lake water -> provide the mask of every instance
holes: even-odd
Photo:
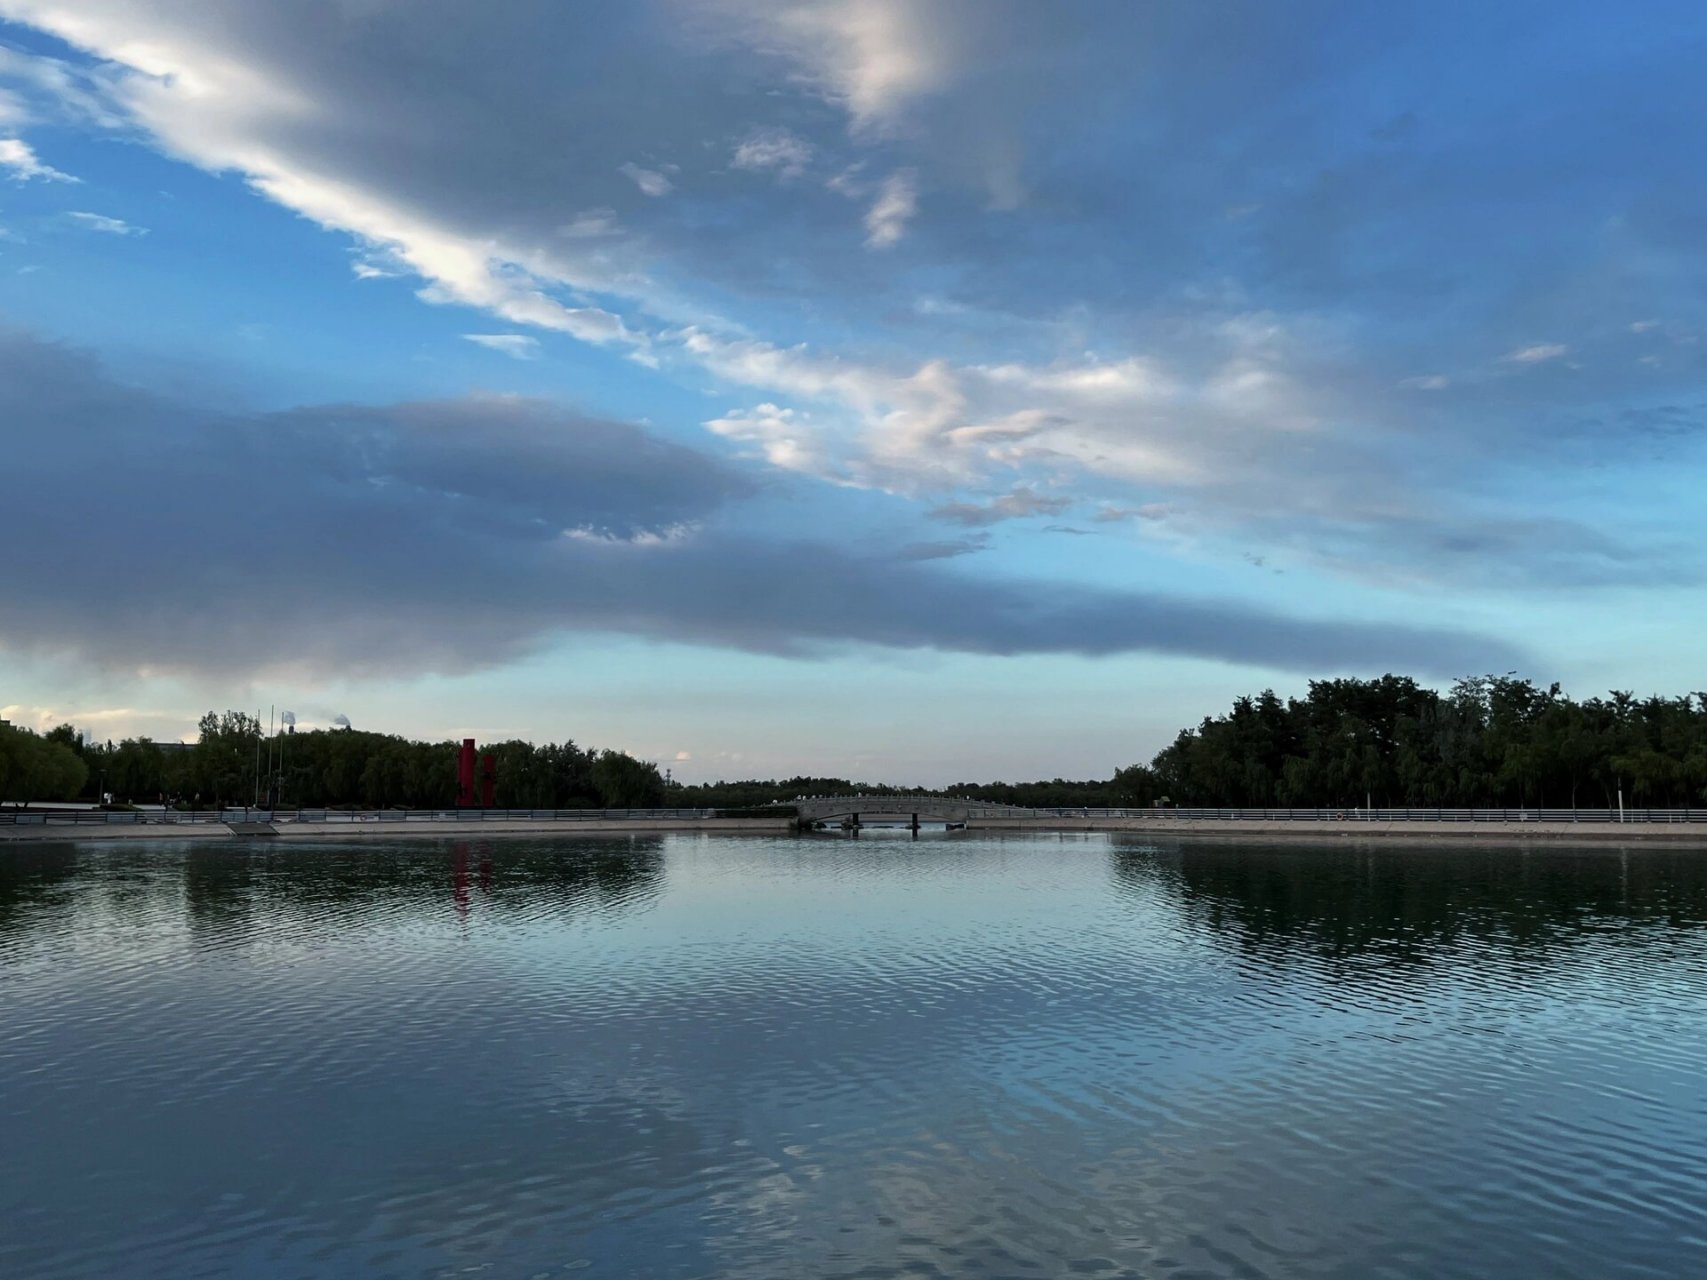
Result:
[[[677,837],[432,843],[0,846],[0,1277],[43,1277],[1114,1277],[1687,1277],[1707,1275],[1707,851],[1187,844],[1111,837],[867,834],[855,839]]]

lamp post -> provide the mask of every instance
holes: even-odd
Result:
[[[1346,730],[1346,736],[1352,745],[1354,761],[1361,762],[1358,753],[1359,734],[1356,725],[1351,725]],[[1366,790],[1366,801],[1369,796]]]
[[[289,735],[294,733],[296,718],[293,712],[285,711],[280,714],[280,739],[278,764],[279,774],[278,789],[282,796],[282,786],[284,767],[285,740]]]

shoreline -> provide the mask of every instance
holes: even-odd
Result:
[[[785,834],[792,830],[792,819],[623,819],[478,821],[334,822],[222,823],[218,822],[123,824],[30,823],[0,827],[0,844],[30,842],[81,842],[226,839],[252,837],[289,842],[327,839],[470,838],[582,834],[605,835],[624,833],[652,835],[690,833]]]
[[[1014,831],[1094,831],[1143,834],[1181,838],[1242,837],[1262,839],[1357,840],[1385,839],[1455,842],[1475,841],[1615,844],[1628,841],[1674,845],[1707,845],[1707,823],[1624,822],[1573,823],[1529,821],[1417,821],[1177,819],[1131,818],[1056,818],[1044,823],[995,819],[975,823],[968,829]]]
[[[1247,838],[1263,840],[1393,840],[1457,843],[1471,842],[1589,844],[1643,843],[1671,846],[1707,846],[1707,823],[1618,823],[1264,820],[1051,817],[1037,820],[993,818],[968,822],[968,833],[1082,833],[1137,834],[1175,838]],[[217,840],[247,836],[282,841],[477,838],[494,837],[637,834],[789,834],[797,830],[793,818],[590,819],[574,820],[331,822],[121,824],[35,823],[0,826],[0,844],[34,842]]]

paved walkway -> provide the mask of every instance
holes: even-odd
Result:
[[[1707,845],[1707,823],[1587,822],[1463,821],[1259,820],[1053,817],[1046,820],[979,819],[969,822],[968,829],[1137,832],[1176,837],[1231,836],[1325,839],[1330,838],[1358,839],[1395,838],[1434,840],[1470,839],[1572,841],[1614,844],[1635,841]]]
[[[744,833],[785,834],[793,828],[791,819],[688,819],[582,819],[576,820],[520,819],[510,821],[304,822],[282,821],[272,824],[271,838],[286,840],[320,840],[446,838],[479,839],[495,836],[549,836],[579,834]],[[0,826],[0,842],[17,841],[201,840],[230,838],[235,834],[265,834],[260,832],[241,832],[223,823],[187,823],[87,825],[29,824]],[[237,824],[256,828],[265,824]]]

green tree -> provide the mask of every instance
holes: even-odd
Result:
[[[147,737],[125,739],[109,757],[107,767],[107,786],[115,798],[130,802],[155,800],[164,790],[162,755],[158,747]]]
[[[199,797],[202,804],[214,806],[250,803],[254,798],[257,749],[261,741],[261,727],[257,718],[240,711],[228,711],[219,715],[210,711],[199,720],[199,740],[189,755],[188,788]]]
[[[1524,807],[1580,803],[1595,784],[1610,807],[1622,788],[1630,802],[1646,806],[1690,806],[1707,800],[1707,694],[1638,700],[1626,690],[1577,704],[1554,684],[1544,688],[1510,674],[1464,677],[1442,695],[1402,676],[1310,682],[1308,696],[1281,704],[1271,693],[1236,700],[1230,711],[1183,732],[1151,762],[1159,790],[1178,803],[1203,806],[1264,805],[1271,794],[1284,806],[1339,808],[1361,804],[1365,794],[1390,807]]]
[[[624,753],[608,749],[600,752],[592,768],[592,779],[606,808],[623,809],[656,807],[661,804],[664,789],[662,776],[654,764],[637,760]]]
[[[9,725],[0,725],[0,800],[22,804],[31,802],[71,800],[79,794],[87,781],[87,767],[77,753],[61,741],[43,737],[29,730]]]

